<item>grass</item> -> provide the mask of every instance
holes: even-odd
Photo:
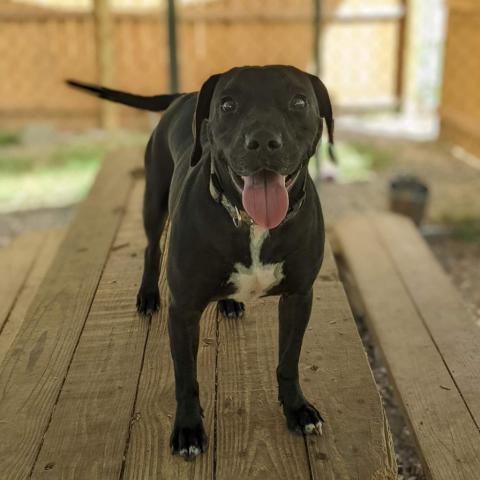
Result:
[[[470,219],[460,222],[456,222],[452,227],[452,236],[457,239],[467,243],[480,243],[480,219]]]
[[[0,131],[0,147],[5,146],[11,145],[15,145],[19,143],[19,139],[18,134],[17,134],[13,132],[5,131]]]
[[[0,211],[5,212],[15,210],[63,206],[78,202],[86,195],[94,179],[105,153],[105,148],[100,146],[76,146],[56,148],[48,152],[35,153],[9,152],[4,152],[0,149]]]
[[[83,134],[74,136],[69,143],[57,143],[39,146],[24,146],[19,144],[18,135],[0,130],[0,212],[70,205],[82,200],[89,190],[105,154],[110,151],[127,146],[145,146],[148,137],[144,133],[122,132],[100,139]],[[336,146],[336,151],[339,162],[339,174],[341,182],[369,180],[373,172],[386,168],[392,161],[390,154],[364,144],[345,143],[339,142]],[[321,158],[328,158],[325,152]],[[314,171],[314,161],[310,164]]]
[[[390,153],[369,145],[355,143],[337,142],[335,149],[338,161],[339,181],[343,182],[364,181],[368,181],[374,173],[385,169],[392,164],[393,158]],[[321,152],[322,159],[327,158],[326,147],[324,142]]]
[[[89,191],[104,157],[108,152],[129,147],[144,148],[148,138],[147,133],[127,130],[110,133],[96,130],[91,130],[78,133],[58,131],[54,140],[47,144],[31,145],[22,145],[18,134],[0,130],[0,212],[8,212],[20,210],[67,206],[81,201]]]

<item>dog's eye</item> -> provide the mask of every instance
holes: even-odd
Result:
[[[220,107],[223,112],[227,113],[235,111],[237,106],[236,102],[230,97],[226,97],[221,100],[221,104]]]
[[[292,98],[291,103],[291,107],[298,110],[303,109],[307,106],[307,101],[305,96],[301,95],[296,95]]]

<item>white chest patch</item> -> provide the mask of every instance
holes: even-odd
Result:
[[[266,229],[253,224],[250,229],[250,244],[251,264],[248,268],[239,262],[234,265],[234,270],[229,279],[229,283],[233,284],[235,288],[235,292],[228,297],[240,302],[244,302],[261,296],[274,286],[278,285],[284,277],[283,268],[283,262],[274,264],[262,264],[260,261],[260,253],[263,243],[270,232]]]

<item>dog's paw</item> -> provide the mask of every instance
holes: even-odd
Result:
[[[309,435],[310,434],[322,435],[322,425],[324,421],[318,410],[314,406],[309,403],[306,403],[299,408],[293,409],[284,408],[288,428],[292,431]]]
[[[160,305],[160,298],[158,286],[156,286],[153,288],[146,288],[142,285],[137,295],[137,299],[136,306],[138,314],[144,317],[149,317],[159,309]]]
[[[186,428],[175,425],[170,438],[170,445],[172,454],[181,456],[186,460],[192,460],[201,453],[206,452],[208,444],[208,439],[203,427],[202,421],[198,425],[192,428]]]
[[[230,319],[237,319],[243,316],[245,311],[245,307],[243,303],[239,302],[229,299],[225,299],[218,301],[217,306],[219,313],[224,317]]]

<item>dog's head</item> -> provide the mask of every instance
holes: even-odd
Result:
[[[248,213],[259,223],[269,228],[281,222],[288,208],[288,192],[302,167],[306,167],[308,160],[314,153],[322,132],[322,118],[326,120],[329,136],[329,142],[333,145],[333,122],[331,105],[328,93],[323,83],[316,77],[289,66],[268,66],[235,68],[223,74],[214,75],[207,80],[199,92],[193,125],[194,143],[191,160],[192,166],[199,162],[204,145],[208,142],[209,150],[214,159],[228,169],[233,183],[242,194],[243,204]]]

